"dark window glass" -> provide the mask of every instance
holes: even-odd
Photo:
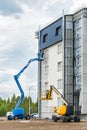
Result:
[[[56,29],[55,36],[57,36],[61,34],[61,27],[57,27]]]
[[[48,34],[45,34],[43,37],[43,42],[46,42],[48,38]]]

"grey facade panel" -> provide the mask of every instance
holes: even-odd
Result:
[[[69,102],[68,103],[73,105],[73,20],[72,16],[65,16],[64,23],[64,75],[63,73],[64,77],[64,95],[65,99]]]
[[[58,42],[62,40],[62,18],[59,19],[51,24],[40,31],[40,50],[42,50]]]

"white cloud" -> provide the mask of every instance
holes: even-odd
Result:
[[[8,75],[13,75],[18,72],[17,71],[16,69],[9,68],[8,70],[6,67],[2,67],[0,71],[1,76],[3,73],[3,75],[10,74]],[[3,72],[2,73],[2,71],[3,71]]]
[[[27,4],[21,4],[21,6],[23,10],[24,13],[27,14],[31,13],[32,10],[31,9]]]

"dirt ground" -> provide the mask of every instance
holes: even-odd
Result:
[[[9,121],[5,118],[0,118],[0,130],[87,130],[87,121],[82,121],[77,123],[73,122],[67,123],[57,122],[53,122],[50,120],[35,119],[25,120],[15,120]]]

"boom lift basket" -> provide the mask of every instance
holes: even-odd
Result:
[[[49,90],[45,90],[40,92],[40,96],[39,100],[52,100],[53,99],[51,95],[51,97],[49,97]]]

